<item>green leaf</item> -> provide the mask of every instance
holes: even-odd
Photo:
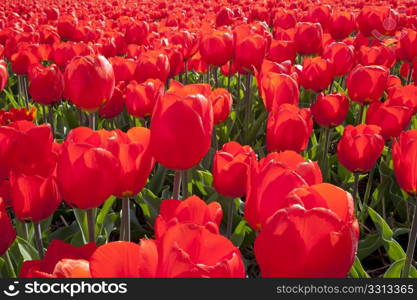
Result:
[[[16,240],[17,245],[21,255],[22,255],[23,259],[23,261],[30,260],[34,260],[39,259],[39,255],[37,250],[25,240],[19,237],[17,237]]]
[[[87,241],[88,233],[88,229],[87,216],[86,211],[75,208],[74,207],[73,211],[78,225],[80,229],[81,236],[84,243],[84,245]]]
[[[393,232],[389,226],[385,221],[376,211],[369,207],[368,210],[369,214],[377,229],[381,239],[382,239],[384,247],[386,251],[389,258],[392,262],[405,258],[405,253],[400,245],[393,237]]]
[[[356,256],[353,264],[349,273],[350,277],[355,278],[370,278],[369,274],[365,271],[361,263],[359,258]]]
[[[108,220],[107,215],[108,217],[109,212],[113,205],[116,200],[116,196],[110,196],[104,203],[98,214],[96,221],[96,234],[101,235],[102,235],[104,230],[105,224]],[[108,236],[106,236],[107,240]]]
[[[240,246],[244,240],[246,234],[252,231],[252,229],[250,228],[245,220],[241,220],[237,226],[236,227],[231,237],[231,240],[236,247],[240,247]]]
[[[401,277],[401,273],[404,266],[405,260],[405,258],[396,261],[392,263],[385,273],[384,272],[383,278],[399,278]],[[417,278],[417,271],[415,267],[413,266],[411,266],[410,271],[410,277],[413,278]]]

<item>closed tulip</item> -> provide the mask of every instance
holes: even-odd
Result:
[[[15,230],[7,213],[4,200],[0,197],[0,229],[2,233],[2,237],[0,240],[0,255],[2,256],[8,249],[15,239],[16,238],[16,234]]]
[[[268,55],[268,59],[278,63],[288,60],[295,61],[296,53],[295,41],[277,40],[273,40],[269,49]]]
[[[271,153],[257,163],[252,163],[249,174],[248,180],[246,202],[244,215],[250,226],[256,230],[261,229],[269,217],[273,215],[277,210],[285,206],[285,197],[295,188],[322,183],[322,175],[317,162],[305,161],[303,157],[295,152],[291,151],[286,151],[278,153]]]
[[[115,77],[115,82],[124,81],[128,82],[132,80],[134,80],[133,79],[137,64],[134,60],[117,56],[109,58],[109,62],[110,62],[113,68]]]
[[[399,60],[407,61],[408,62],[412,62],[416,57],[417,59],[417,31],[410,29],[405,29],[402,33],[402,35],[398,42],[397,47],[397,56]]]
[[[234,53],[235,63],[242,69],[246,71],[252,71],[253,67],[260,68],[261,65],[266,53],[267,47],[267,43],[264,37],[258,34],[252,34],[242,37],[242,36],[236,39],[235,51]]]
[[[337,156],[340,163],[347,169],[352,172],[367,172],[373,167],[381,155],[384,147],[384,138],[380,135],[381,129],[379,126],[361,124],[355,127],[351,125],[346,126],[343,135],[338,144],[337,149]]]
[[[0,92],[7,86],[8,80],[8,74],[7,67],[6,63],[2,60],[0,60]]]
[[[305,58],[303,62],[303,67],[300,78],[301,85],[306,89],[312,90],[316,92],[319,92],[327,88],[331,83],[333,79],[333,64],[328,60],[324,58],[318,56],[313,58]]]
[[[175,199],[167,199],[162,201],[159,214],[155,221],[155,233],[156,239],[161,239],[169,228],[177,224],[190,223],[206,226],[214,226],[218,231],[222,218],[223,214],[221,206],[218,202],[212,202],[207,204],[197,196],[191,196],[182,201]]]
[[[211,136],[213,128],[213,111],[211,103],[206,97],[201,94],[189,94],[188,96],[182,95],[178,92],[168,92],[157,101],[152,117],[150,143],[151,151],[156,160],[163,165],[168,168],[176,170],[186,170],[196,165],[204,156],[210,148]]]
[[[303,55],[320,54],[322,50],[323,31],[322,27],[319,23],[299,22],[296,26],[295,36],[295,40],[297,52]]]
[[[37,65],[30,69],[29,74],[30,85],[29,86],[29,92],[33,100],[38,103],[48,105],[52,104],[55,102],[59,101],[62,97],[64,89],[64,79],[63,75],[57,65],[53,64],[47,67],[43,67],[42,65]]]
[[[352,227],[357,226],[342,219],[334,212],[319,205],[309,207],[309,202],[305,208],[300,205],[295,205],[277,211],[266,223],[255,242],[255,256],[261,270],[262,277],[345,277],[352,265],[356,254],[358,239],[357,231]],[[334,194],[325,196],[330,197],[334,201],[345,201],[346,196],[342,195],[341,199]],[[313,193],[310,197],[316,197]]]
[[[286,74],[280,73],[269,72],[264,76],[263,76],[259,83],[258,82],[261,96],[265,106],[268,112],[270,112],[278,109],[281,105],[286,103],[294,105],[298,105],[299,99],[299,88],[297,83],[294,78]]]
[[[62,153],[58,159],[57,172],[58,185],[64,200],[71,206],[82,209],[88,209],[100,206],[105,200],[115,192],[116,184],[114,179],[119,173],[119,162],[113,154],[105,149],[84,143],[67,143],[63,148]]]
[[[398,20],[398,14],[392,9],[388,6],[364,6],[360,12],[357,18],[356,18],[359,30],[366,36],[375,36],[392,35],[395,31],[399,23]],[[389,20],[389,22],[386,21]]]
[[[416,172],[416,166],[415,161],[417,154],[417,130],[409,130],[401,133],[398,139],[394,140],[393,145],[392,155],[393,159],[394,171],[397,182],[401,188],[409,194],[415,197],[417,194],[417,182],[415,174]]]
[[[339,40],[348,37],[351,32],[355,29],[355,21],[353,15],[349,11],[345,10],[335,10],[330,16],[329,22],[327,28],[334,39]]]
[[[92,242],[78,248],[59,240],[55,239],[48,246],[45,256],[42,260],[28,260],[24,262],[19,273],[19,278],[87,278],[91,277],[89,266],[89,261],[91,256],[96,249],[96,245]]]
[[[390,105],[402,106],[406,106],[410,108],[412,111],[413,115],[417,113],[417,86],[412,84],[404,86],[399,86],[391,89],[388,93],[388,97]]]
[[[53,214],[58,207],[61,201],[60,194],[57,185],[55,176],[51,174],[47,177],[43,177],[39,175],[28,175],[11,173],[10,178],[11,193],[13,210],[18,218],[23,221],[39,222],[47,218]]]
[[[366,123],[372,125],[378,125],[381,129],[380,135],[386,140],[399,136],[402,131],[407,127],[410,122],[412,115],[412,111],[408,106],[392,105],[389,100],[383,103],[379,102],[375,102],[371,104],[367,112],[366,119]]]
[[[209,97],[210,102],[211,101],[213,108],[213,114],[214,126],[223,122],[228,118],[230,113],[232,109],[233,99],[231,94],[225,89],[221,88],[216,88],[218,89],[213,90]]]
[[[342,124],[346,117],[349,110],[349,101],[345,95],[338,93],[331,94],[325,95],[322,93],[320,93],[317,98],[315,103],[311,107],[311,112],[315,120],[320,126],[325,127],[335,127]]]
[[[357,57],[358,63],[365,66],[370,65],[378,65],[383,66],[389,69],[396,63],[395,53],[394,48],[382,45],[377,46],[370,47],[366,46],[361,46],[357,52]]]
[[[120,166],[120,175],[118,178],[114,178],[116,182],[116,189],[114,193],[117,197],[130,197],[135,195],[142,190],[153,167],[155,161],[150,152],[149,146],[150,130],[142,127],[132,127],[126,134],[122,132],[118,132],[117,136],[109,138],[107,141],[107,149],[119,160]]]
[[[114,73],[111,63],[104,57],[100,55],[96,56],[74,57],[66,68],[64,76],[65,80],[65,96],[73,103],[80,108],[90,112],[95,112],[112,97],[115,85],[115,80]]]
[[[323,54],[323,58],[328,59],[332,64],[333,76],[343,76],[347,74],[354,66],[355,62],[355,58],[354,47],[346,44],[342,42],[334,42],[327,45],[324,49]]]
[[[108,102],[101,107],[99,111],[99,115],[104,118],[112,118],[117,116],[122,113],[125,106],[124,93],[123,94],[124,89],[123,85],[119,83],[119,85],[115,87],[114,92],[112,96]]]
[[[90,268],[92,277],[105,278],[121,277],[126,278],[132,277],[194,278],[245,278],[245,271],[240,252],[227,238],[200,225],[187,223],[189,224],[179,224],[168,229],[161,239],[156,240],[142,239],[139,245],[131,242],[114,242],[103,245],[95,251],[90,260]]]
[[[379,66],[367,66],[357,65],[349,74],[347,78],[346,86],[348,90],[349,97],[354,101],[361,104],[367,104],[372,102],[377,101],[381,98],[386,88],[387,84],[388,76],[389,72],[385,67]]]
[[[234,44],[233,34],[230,32],[216,30],[210,33],[204,34],[200,42],[200,48],[199,48],[202,59],[209,65],[221,66],[228,62],[232,58],[234,51]]]
[[[290,104],[283,104],[275,110],[270,113],[267,122],[267,148],[268,152],[276,151],[291,150],[296,152],[300,152],[305,150],[312,132],[313,120],[312,122],[311,114],[309,109],[302,109]]]
[[[169,60],[166,54],[162,51],[156,50],[151,50],[153,51],[148,51],[141,54],[138,60],[136,68],[134,75],[134,79],[140,83],[144,82],[148,79],[158,79],[163,82],[167,80],[169,73],[170,69]]]
[[[152,114],[154,107],[156,103],[163,94],[164,90],[164,86],[162,82],[158,79],[149,79],[142,83],[138,83],[135,81],[130,82],[126,87],[126,91],[125,98],[126,108],[129,114],[133,116],[143,118]]]
[[[252,161],[256,161],[256,154],[250,146],[242,146],[236,142],[230,142],[223,145],[222,149],[216,152],[213,159],[213,168],[212,172],[213,176],[213,186],[219,194],[229,197],[243,197],[246,193],[249,168]]]

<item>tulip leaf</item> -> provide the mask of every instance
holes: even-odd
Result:
[[[148,184],[149,189],[158,195],[160,193],[165,181],[166,177],[168,173],[168,169],[161,165],[161,164],[157,164],[156,170],[154,174],[151,178]]]
[[[135,197],[136,201],[141,207],[144,213],[145,217],[149,218],[149,220],[152,224],[156,218],[159,213],[159,209],[161,202],[161,201],[153,192],[148,189],[144,188],[138,196],[139,197]]]
[[[82,239],[82,240],[84,244],[87,243],[88,231],[87,216],[86,211],[75,208],[73,210],[78,226],[79,226]]]
[[[383,242],[384,247],[390,260],[394,262],[405,257],[405,253],[400,245],[393,237],[393,232],[389,226],[385,221],[376,211],[371,208],[368,208],[369,215],[374,223],[381,238]]]
[[[365,271],[358,257],[356,256],[353,264],[349,272],[350,277],[355,278],[370,278],[369,274]]]
[[[19,237],[17,237],[16,240],[17,245],[21,254],[24,260],[22,261],[39,259],[39,255],[37,250],[25,240]]]
[[[108,218],[107,217],[109,214],[109,212],[113,205],[116,200],[116,196],[110,196],[104,203],[99,212],[96,221],[96,231],[98,235],[102,235],[104,230],[105,224]],[[108,237],[109,236],[105,237],[108,238]]]
[[[236,227],[231,237],[231,240],[236,247],[240,247],[244,240],[247,233],[250,233],[252,230],[248,225],[246,221],[247,220],[241,220],[237,226]]]
[[[383,276],[385,278],[399,278],[401,277],[401,273],[404,266],[405,260],[405,258],[401,259],[400,259],[392,263]],[[412,278],[417,278],[417,271],[415,267],[413,266],[411,266],[409,275],[411,279]]]
[[[362,260],[367,257],[380,247],[384,245],[378,233],[371,233],[367,235],[365,239],[359,241],[358,247],[358,251],[357,256]]]

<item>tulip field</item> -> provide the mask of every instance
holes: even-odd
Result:
[[[9,0],[0,2],[0,278],[125,278],[129,277],[244,278],[328,277],[351,278],[417,278],[417,3],[413,0],[221,0],[217,1],[163,0]]]

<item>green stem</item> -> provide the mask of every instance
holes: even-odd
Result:
[[[229,64],[228,79],[228,84],[227,89],[229,93],[230,91],[232,76],[232,60],[230,60]]]
[[[251,82],[252,76],[251,78],[251,73],[246,74],[246,82],[245,109],[245,121],[244,136],[244,142],[245,144],[249,144],[248,138],[249,136],[249,122],[251,107]]]
[[[42,236],[40,224],[39,222],[33,222],[34,226],[34,232],[35,240],[35,244],[39,254],[40,259],[43,259],[44,255],[44,248],[42,238]]]
[[[406,85],[409,85],[410,84],[412,80],[412,77],[413,67],[411,63],[408,65],[410,66],[409,71],[407,78]]]
[[[376,167],[373,167],[370,172],[368,176],[368,179],[366,187],[365,194],[363,200],[363,206],[361,212],[361,218],[363,224],[368,214],[367,206],[368,208],[368,200],[370,196],[371,189],[373,184],[373,179]]]
[[[188,170],[183,170],[182,173],[182,195],[183,199],[189,198],[188,197]]]
[[[175,172],[174,181],[173,186],[172,199],[179,199],[180,194],[181,180],[182,176],[182,172],[178,170],[176,171]]]
[[[331,128],[327,127],[325,127],[324,130],[325,139],[324,141],[324,145],[322,157],[322,167],[324,175],[324,181],[328,180],[327,179],[328,169],[328,160],[327,156],[329,147],[330,138]]]
[[[415,206],[414,209],[414,215],[409,235],[409,239],[407,248],[406,253],[406,258],[404,263],[404,267],[402,271],[401,276],[403,278],[409,278],[409,274],[414,255],[415,248],[417,239],[417,206]]]
[[[129,206],[130,202],[129,197],[125,197],[123,198],[122,199],[122,216],[123,232],[122,239],[125,241],[130,241],[131,237],[130,230],[130,208]]]
[[[89,242],[95,242],[95,222],[94,211],[93,209],[89,209],[86,211],[87,215],[88,232],[89,236]]]
[[[227,233],[227,238],[231,238],[232,233],[234,210],[235,210],[234,206],[235,206],[234,199],[230,199],[230,204],[228,213],[227,224],[227,230],[226,235]]]
[[[354,174],[354,178],[353,193],[352,195],[355,205],[360,201],[358,193],[359,179],[359,173],[355,172]]]
[[[361,104],[363,105],[360,105],[360,110],[357,123],[359,126],[359,124],[363,124],[363,120],[365,112],[365,104]]]
[[[187,84],[188,82],[188,66],[187,61],[184,61],[184,84]]]

